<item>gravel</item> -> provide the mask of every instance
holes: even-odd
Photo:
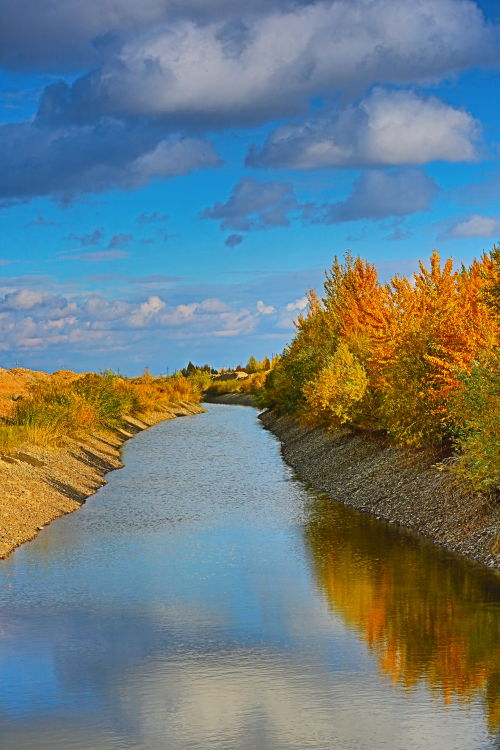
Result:
[[[385,435],[360,433],[344,428],[334,431],[304,428],[290,417],[279,417],[272,411],[265,411],[259,416],[263,424],[281,440],[284,460],[294,468],[298,476],[316,489],[327,492],[334,500],[409,529],[443,546],[491,568],[500,570],[500,503],[491,497],[471,491],[467,484],[442,463],[444,458],[428,451],[402,449],[391,444]]]

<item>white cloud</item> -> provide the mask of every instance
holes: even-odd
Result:
[[[187,173],[196,169],[220,166],[221,162],[219,158],[211,144],[200,139],[186,138],[179,140],[175,139],[163,140],[150,152],[142,155],[129,165],[127,172],[126,181],[128,187],[139,187],[146,184],[153,179],[175,177]]]
[[[260,301],[257,301],[256,308],[259,313],[263,315],[269,315],[277,311],[275,307],[271,305],[266,305],[262,300],[258,300]]]
[[[6,295],[0,304],[1,309],[23,310],[24,311],[29,310],[43,303],[48,298],[45,294],[36,290],[26,289],[23,289]]]
[[[66,202],[84,194],[117,188],[134,189],[154,180],[174,177],[198,169],[219,166],[220,160],[211,144],[199,137],[201,131],[271,121],[277,117],[306,114],[313,96],[323,96],[329,105],[340,96],[356,97],[375,84],[403,85],[428,83],[476,65],[499,61],[498,29],[487,22],[473,0],[248,0],[245,11],[231,0],[146,0],[140,3],[129,0],[54,0],[50,4],[27,0],[6,0],[0,30],[0,45],[5,63],[17,67],[48,65],[50,72],[88,70],[70,84],[60,79],[43,90],[36,118],[2,125],[0,136],[0,200],[27,200],[39,195],[52,195]],[[393,165],[438,160],[474,159],[477,124],[470,115],[433,99],[421,100],[409,92],[386,93],[369,96],[358,108],[347,109],[334,123],[324,120],[276,133],[254,159],[306,167],[357,163]],[[283,222],[284,212],[266,214],[267,221]]]
[[[459,219],[450,229],[447,236],[454,238],[481,237],[500,237],[500,219],[496,217],[473,214],[467,218]]]
[[[476,145],[480,131],[480,124],[468,113],[450,106],[435,97],[423,98],[410,91],[389,91],[377,89],[356,106],[350,106],[331,118],[318,118],[281,127],[271,134],[262,148],[252,147],[246,161],[253,166],[274,166],[303,169],[414,164],[421,164],[437,160],[452,161],[474,161],[477,157]]]
[[[242,8],[232,0],[143,0],[54,0],[47,2],[36,0],[4,0],[0,30],[0,53],[2,61],[16,69],[31,68],[36,65],[52,72],[56,65],[70,71],[96,65],[105,57],[118,48],[124,39],[179,16],[190,17],[202,21],[212,18],[229,18],[242,15]],[[298,5],[296,0],[246,0],[245,7],[248,12],[278,8]]]
[[[130,41],[81,87],[87,105],[109,115],[166,115],[187,118],[194,116],[216,121],[221,117],[256,121],[303,109],[310,97],[316,94],[368,86],[380,80],[393,83],[406,83],[441,76],[496,55],[494,34],[488,29],[476,5],[466,0],[421,0],[417,3],[398,0],[338,0],[334,2],[319,2],[288,11],[276,11],[248,18],[236,34],[231,35],[221,23],[200,24],[185,20],[155,29]]]
[[[294,322],[300,314],[304,313],[309,303],[307,296],[303,296],[286,304],[280,312],[278,319],[277,326],[278,329],[289,330],[293,330],[294,326]]]
[[[302,297],[297,299],[287,304],[285,308],[287,312],[298,311],[302,311],[306,308],[308,304],[308,299],[306,295]]]
[[[222,313],[227,312],[231,309],[227,304],[220,300],[215,298],[211,298],[203,301],[199,304],[199,309],[205,312],[210,313]]]
[[[85,193],[97,193],[114,188],[135,189],[157,179],[169,179],[195,170],[220,166],[220,160],[211,144],[199,138],[188,138],[172,135],[165,139],[157,125],[145,122],[137,126],[104,117],[93,125],[48,125],[41,116],[40,121],[0,125],[0,199],[16,197],[26,199],[39,195],[54,195],[65,203]],[[102,236],[102,230],[98,229],[91,234],[75,237],[81,244],[97,244]],[[55,84],[54,103],[46,103],[49,109],[62,107],[58,97],[64,101],[67,91],[60,92],[61,85]],[[51,99],[46,92],[45,99]]]
[[[132,306],[130,304],[120,300],[108,300],[100,295],[96,294],[91,296],[84,302],[82,311],[90,321],[110,321],[115,320],[127,314]],[[75,317],[72,322],[77,322]]]
[[[7,352],[44,351],[50,352],[60,350],[66,360],[69,352],[81,352],[88,356],[99,351],[108,355],[114,351],[137,348],[144,344],[157,348],[161,341],[196,342],[204,345],[211,339],[252,335],[277,335],[282,328],[289,328],[294,313],[307,305],[307,298],[301,298],[280,307],[265,302],[256,295],[247,304],[226,302],[218,297],[208,296],[198,301],[171,304],[159,294],[153,294],[135,301],[104,296],[100,294],[85,294],[78,289],[73,297],[46,293],[26,287],[9,292],[0,300],[0,349]],[[284,326],[285,316],[289,322]]]
[[[281,9],[271,6],[267,13],[250,14],[232,25],[220,20],[217,13],[203,21],[182,17],[141,29],[140,25],[120,43],[104,46],[102,65],[76,81],[71,91],[63,95],[57,91],[58,106],[54,109],[47,100],[45,108],[58,118],[126,117],[139,116],[168,117],[171,122],[226,126],[231,123],[266,121],[280,115],[298,113],[305,110],[311,97],[345,91],[359,91],[381,81],[393,84],[408,84],[441,77],[476,64],[498,60],[497,31],[486,23],[476,4],[469,0],[420,0],[416,2],[397,0],[336,0],[328,2],[313,2]]]
[[[139,328],[144,326],[161,311],[166,307],[165,302],[155,295],[152,295],[135,310],[130,316],[128,321],[131,326]]]

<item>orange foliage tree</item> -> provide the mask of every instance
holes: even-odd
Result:
[[[412,279],[397,276],[388,284],[380,284],[374,266],[361,258],[352,258],[348,253],[343,263],[336,258],[326,276],[323,298],[310,291],[308,313],[298,317],[295,336],[268,377],[259,401],[262,406],[275,406],[282,412],[296,415],[303,423],[334,428],[340,423],[349,422],[366,429],[384,428],[400,443],[418,446],[456,439],[458,432],[467,428],[457,413],[457,396],[478,360],[485,362],[484,352],[493,352],[498,342],[500,300],[500,250],[496,248],[468,266],[455,270],[451,259],[442,264],[436,250],[431,256],[429,269],[422,263]]]
[[[420,271],[414,275],[413,285],[406,279],[395,279],[391,282],[392,294],[391,305],[396,323],[392,331],[394,345],[392,359],[385,371],[385,388],[383,414],[384,426],[401,442],[417,445],[437,442],[449,433],[451,425],[450,399],[460,386],[459,374],[469,370],[480,351],[494,346],[498,336],[498,322],[482,295],[494,269],[490,257],[485,255],[480,261],[476,261],[469,267],[454,272],[451,259],[441,266],[438,252],[432,254],[430,270],[420,263]]]

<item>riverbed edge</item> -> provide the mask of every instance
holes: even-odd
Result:
[[[256,407],[255,401],[253,395],[249,393],[235,392],[228,392],[230,393],[216,394],[204,394],[203,401],[209,403],[232,405],[239,405]]]
[[[361,433],[345,428],[333,432],[316,428],[306,428],[290,417],[277,415],[272,409],[258,414],[262,424],[280,440],[283,458],[294,470],[299,478],[317,490],[326,492],[332,499],[388,522],[404,527],[437,544],[462,555],[490,569],[500,571],[500,504],[494,499],[483,494],[473,492],[465,482],[448,470],[436,455],[424,450],[412,451],[392,445],[385,435]]]
[[[183,416],[199,414],[205,411],[201,405],[187,402],[174,402],[159,411],[150,412],[140,418],[128,416],[124,419],[125,428],[90,435],[81,439],[67,438],[64,447],[54,449],[26,446],[11,455],[0,455],[0,480],[3,484],[0,499],[0,559],[4,559],[15,549],[36,537],[41,529],[59,517],[77,510],[108,481],[103,478],[110,472],[123,467],[121,452],[123,444],[137,433],[161,422]]]

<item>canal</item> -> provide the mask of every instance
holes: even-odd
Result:
[[[304,486],[283,462],[276,438],[261,427],[254,408],[207,404],[207,413],[165,422],[137,435],[124,449],[125,468],[108,476],[109,482],[77,512],[59,519],[0,564],[0,749],[5,750],[279,750],[488,750],[499,747],[500,697],[499,580],[494,574],[388,525],[353,511]]]

